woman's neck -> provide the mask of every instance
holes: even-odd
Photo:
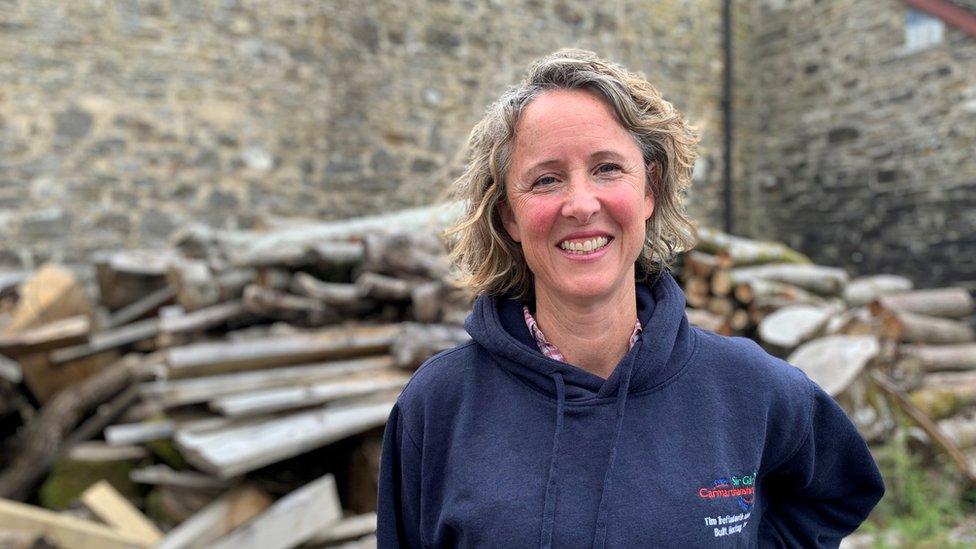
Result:
[[[629,350],[629,342],[637,321],[635,287],[633,283],[608,299],[605,297],[590,301],[567,301],[537,289],[535,318],[546,338],[558,348],[567,362],[603,378],[608,378],[617,364]]]

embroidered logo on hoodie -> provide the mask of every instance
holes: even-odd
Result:
[[[756,472],[740,476],[732,475],[715,479],[710,487],[703,487],[698,490],[699,497],[703,499],[719,499],[734,498],[742,511],[751,511],[755,500]]]

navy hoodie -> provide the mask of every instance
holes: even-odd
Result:
[[[392,410],[385,432],[378,499],[378,541],[380,547],[769,547],[834,547],[863,521],[884,492],[881,476],[863,440],[839,406],[797,368],[769,355],[749,339],[721,337],[687,324],[683,292],[666,271],[651,284],[637,285],[638,316],[645,331],[607,380],[542,355],[526,327],[519,301],[480,296],[465,326],[474,340],[433,358],[417,371]]]

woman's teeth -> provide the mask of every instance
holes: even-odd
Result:
[[[596,237],[596,238],[580,241],[564,241],[558,246],[562,249],[569,252],[577,254],[585,254],[601,248],[607,245],[609,241],[609,237]]]

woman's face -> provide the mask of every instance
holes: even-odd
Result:
[[[506,202],[499,206],[506,232],[521,245],[528,267],[533,271],[536,296],[558,302],[580,302],[623,297],[625,292],[633,293],[635,263],[641,252],[645,235],[645,222],[653,213],[654,199],[647,189],[647,175],[640,149],[634,139],[618,122],[611,108],[596,93],[580,90],[556,90],[543,93],[526,107],[517,125],[510,166],[506,176]]]

